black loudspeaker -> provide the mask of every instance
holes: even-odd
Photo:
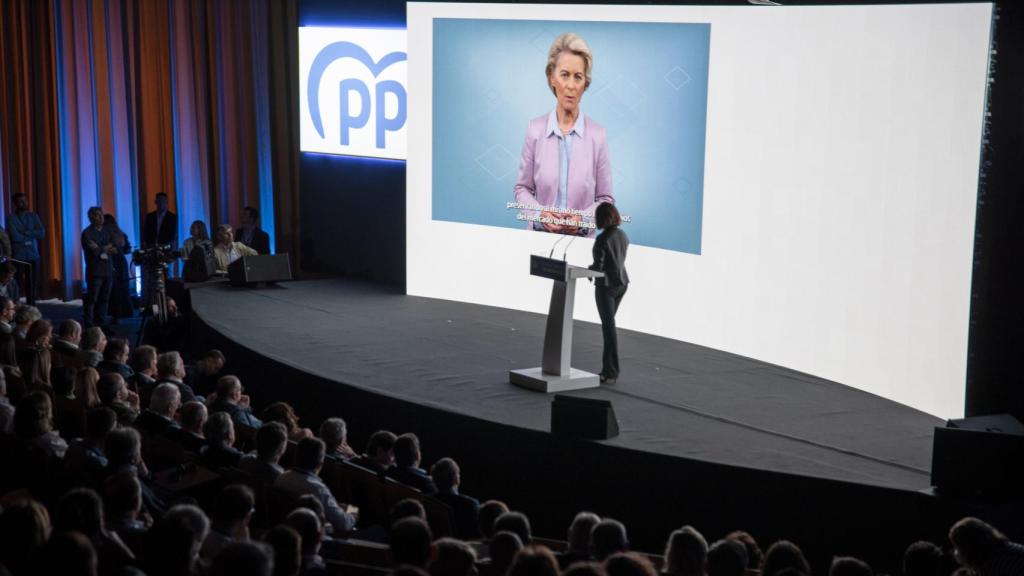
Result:
[[[292,280],[289,256],[285,254],[245,256],[230,264],[228,268],[228,277],[233,285],[244,285]]]
[[[608,439],[619,435],[619,428],[611,402],[606,400],[581,398],[556,394],[552,403],[551,420],[551,433],[581,437],[589,439]]]
[[[947,427],[935,429],[932,460],[931,482],[938,490],[958,493],[988,495],[1003,495],[1019,490],[1024,484],[1024,426],[1010,414],[981,416],[947,421]]]

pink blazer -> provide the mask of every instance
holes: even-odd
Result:
[[[587,211],[591,220],[596,207],[602,202],[614,203],[611,182],[611,169],[608,154],[606,130],[600,125],[584,114],[585,124],[582,137],[574,137],[567,181],[567,208]],[[530,120],[521,154],[518,178],[514,187],[515,202],[545,206],[554,206],[557,200],[559,177],[559,140],[557,135],[546,133],[549,114]],[[523,210],[527,214],[535,214],[536,211]]]

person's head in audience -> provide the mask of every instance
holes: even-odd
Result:
[[[54,524],[54,530],[59,531],[78,531],[94,542],[104,534],[103,503],[98,494],[90,488],[74,488],[62,496],[57,507]]]
[[[445,457],[434,463],[430,470],[431,476],[439,493],[457,493],[461,482],[460,468],[453,458]]]
[[[477,559],[474,551],[467,543],[453,538],[443,537],[434,542],[434,552],[429,571],[432,576],[472,576],[476,574],[475,564]]]
[[[232,226],[228,224],[222,224],[218,226],[216,234],[216,244],[225,247],[229,247],[233,244],[234,232]]]
[[[138,466],[141,462],[141,439],[138,431],[128,426],[111,431],[107,436],[104,447],[105,454],[108,460],[108,465],[113,471],[125,466]]]
[[[559,571],[557,559],[547,547],[541,546],[527,545],[516,554],[507,572],[507,576],[559,576]]]
[[[795,544],[786,540],[781,540],[772,544],[765,554],[761,570],[762,576],[778,576],[784,569],[791,568],[805,575],[810,575],[810,568],[800,548]]]
[[[917,541],[908,546],[904,554],[902,564],[903,576],[941,576],[944,563],[942,550],[932,542],[926,541]]]
[[[495,533],[494,524],[497,518],[503,514],[509,511],[507,504],[498,500],[489,500],[480,505],[477,516],[479,530],[484,539],[488,539]]]
[[[671,533],[666,546],[665,555],[665,572],[677,576],[703,576],[707,552],[707,543],[704,537],[694,528],[690,526],[685,526]]]
[[[54,398],[58,398],[75,399],[76,381],[78,377],[78,370],[69,366],[55,370],[51,377],[51,382],[53,390]]]
[[[507,531],[499,531],[492,536],[488,543],[488,550],[494,574],[505,574],[512,562],[515,556],[524,546],[523,542],[515,533]]]
[[[406,564],[423,568],[427,567],[431,554],[432,533],[426,521],[416,517],[406,517],[394,523],[391,528],[389,538],[389,543],[393,564]]]
[[[278,464],[280,460],[287,448],[288,435],[284,425],[278,422],[269,422],[263,424],[257,431],[255,439],[257,458],[265,463]]]
[[[157,386],[154,390],[150,399],[149,410],[168,419],[173,419],[180,406],[181,394],[177,386],[172,383],[166,382]]]
[[[418,467],[421,459],[420,443],[418,437],[413,433],[405,433],[397,437],[394,447],[395,466],[399,468]]]
[[[592,558],[602,561],[611,554],[628,551],[629,545],[626,529],[622,522],[609,518],[605,518],[592,529],[590,546]]]
[[[225,448],[229,448],[234,446],[236,438],[233,423],[229,415],[225,412],[216,412],[210,415],[204,427],[204,435],[206,439],[211,447]]]
[[[86,413],[86,417],[85,440],[92,445],[101,448],[105,445],[106,436],[117,427],[117,417],[115,412],[109,408],[103,407],[97,407],[90,410]]]
[[[295,530],[299,535],[301,539],[301,545],[302,555],[307,557],[319,554],[321,543],[323,536],[323,525],[314,512],[306,508],[299,508],[293,510],[287,515],[286,524]]]
[[[318,438],[313,437],[311,438],[304,438],[298,442],[295,452],[295,468],[309,473],[318,474],[322,467],[325,459],[325,447],[323,441]]]
[[[327,522],[325,508],[319,497],[313,494],[304,494],[295,499],[294,505],[294,509],[304,508],[314,513],[317,517],[325,531],[332,529]]]
[[[392,507],[389,514],[389,518],[392,525],[396,522],[404,518],[411,517],[416,517],[427,521],[426,512],[424,506],[419,500],[412,498],[404,498],[395,503]]]
[[[397,437],[394,433],[386,430],[380,430],[373,433],[368,441],[365,456],[381,467],[385,469],[391,466],[394,462],[394,447]]]
[[[282,423],[286,428],[290,437],[299,432],[299,419],[291,405],[285,402],[274,402],[265,408],[261,416],[264,421],[273,421]]]
[[[293,528],[285,524],[279,524],[265,533],[263,539],[274,551],[274,563],[273,576],[298,576],[301,568],[301,547],[302,541],[298,532]]]
[[[213,375],[218,373],[224,368],[226,361],[224,354],[219,349],[210,349],[201,356],[197,362],[197,368],[200,375],[205,376]]]
[[[50,518],[46,508],[38,501],[25,497],[6,503],[0,515],[0,565],[5,565],[15,575],[31,573],[28,562],[50,536],[51,530]]]
[[[13,300],[5,296],[0,296],[0,321],[1,321],[7,324],[13,324],[17,306]]]
[[[23,305],[17,305],[15,311],[13,318],[13,322],[15,323],[16,331],[23,333],[27,333],[29,327],[34,321],[39,319],[42,315],[38,315],[38,310],[33,306]]]
[[[204,429],[205,425],[208,420],[208,411],[205,405],[197,401],[190,401],[181,406],[180,422],[181,428],[198,436],[204,436]]]
[[[141,485],[136,475],[128,471],[120,471],[108,477],[104,482],[104,492],[106,508],[111,521],[118,520],[132,521],[138,518],[142,508],[142,496]]]
[[[80,343],[82,336],[82,327],[75,319],[65,319],[58,326],[58,339],[76,346]]]
[[[28,329],[26,337],[26,342],[37,349],[42,349],[49,348],[52,337],[52,325],[48,320],[40,319],[33,322]]]
[[[274,563],[274,552],[272,548],[263,542],[246,541],[235,541],[227,543],[214,558],[209,572],[210,576],[272,576]]]
[[[743,576],[746,572],[748,565],[747,551],[745,546],[736,540],[722,539],[711,545],[707,552],[707,565],[706,572],[708,576]]]
[[[85,351],[103,353],[107,344],[107,340],[105,335],[101,329],[96,325],[85,330],[82,335],[80,343],[80,348]]]
[[[953,546],[955,559],[962,566],[977,572],[991,559],[1005,547],[1009,541],[999,530],[987,523],[975,517],[966,517],[956,522],[951,528],[948,537]]]
[[[603,565],[608,576],[657,576],[658,573],[654,566],[648,558],[636,552],[619,552],[606,558]]]
[[[562,576],[607,576],[604,566],[600,563],[591,561],[583,562],[582,561],[571,564],[567,569],[562,572]]]
[[[96,550],[89,538],[77,531],[65,531],[57,533],[41,548],[35,568],[42,574],[66,576],[96,576],[98,572],[98,558]]]
[[[158,354],[156,347],[148,345],[142,345],[131,351],[129,358],[129,364],[136,373],[141,373],[154,379],[158,372],[157,368]]]
[[[327,454],[337,453],[339,448],[347,443],[347,424],[341,417],[332,417],[323,421],[319,429],[319,437],[324,441]]]
[[[104,405],[119,404],[126,404],[129,397],[129,391],[122,375],[115,372],[110,372],[100,376],[97,385],[97,392],[99,397],[100,403]]]
[[[244,390],[240,379],[234,375],[225,375],[218,379],[216,387],[216,396],[218,401],[226,402],[230,404],[238,404],[242,397]]]
[[[27,394],[21,398],[16,407],[13,426],[15,435],[24,439],[34,439],[53,431],[52,404],[49,395],[42,391],[37,390]]]
[[[169,380],[178,382],[182,381],[186,374],[183,360],[179,352],[175,351],[170,351],[158,355],[157,366],[158,375],[161,380]]]
[[[747,566],[748,570],[760,570],[763,562],[764,555],[757,542],[752,535],[745,531],[737,530],[726,535],[726,539],[737,541],[745,547],[747,554]]]
[[[191,224],[189,229],[190,237],[194,240],[209,240],[208,230],[206,224],[203,220],[194,220]]]
[[[495,521],[493,527],[494,532],[503,531],[511,531],[519,536],[525,546],[529,546],[532,540],[531,526],[528,518],[524,513],[517,511],[511,511],[501,514]]]
[[[127,340],[122,338],[114,338],[109,340],[103,352],[104,360],[111,362],[122,364],[126,364],[130,355],[129,345]]]
[[[255,509],[255,498],[252,489],[242,484],[232,484],[223,488],[214,504],[212,512],[212,526],[222,533],[227,534],[236,539],[244,540],[249,538],[249,524]]]
[[[145,547],[145,573],[149,576],[187,576],[195,574],[201,545],[209,533],[209,520],[202,510],[192,504],[179,504],[174,506],[149,530]]]
[[[82,367],[78,372],[75,379],[74,392],[74,396],[88,408],[94,407],[100,405],[100,399],[98,393],[98,383],[100,378],[97,370],[90,367]]]
[[[859,559],[852,557],[834,557],[830,566],[829,576],[873,576],[873,571],[867,563]]]
[[[568,530],[567,539],[567,548],[568,552],[585,557],[590,555],[590,541],[592,530],[601,520],[597,514],[587,511],[580,511],[574,518]]]

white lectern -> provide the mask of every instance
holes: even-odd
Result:
[[[604,273],[571,265],[565,261],[533,255],[530,262],[530,274],[554,280],[544,340],[542,366],[528,369],[510,370],[510,383],[533,390],[549,393],[596,387],[601,383],[598,375],[571,367],[573,316],[575,281],[580,278],[594,278],[603,277]]]

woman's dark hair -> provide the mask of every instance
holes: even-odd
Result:
[[[13,425],[15,434],[22,438],[31,439],[38,437],[52,430],[52,407],[49,395],[41,391],[33,391],[22,398],[17,405]]]
[[[800,548],[790,541],[781,540],[772,544],[765,554],[761,572],[762,576],[776,576],[786,569],[793,569],[803,574],[810,574],[810,568]]]
[[[617,226],[621,224],[621,216],[614,204],[603,202],[597,208],[595,212],[595,218],[597,229],[604,229],[613,226]]]
[[[981,566],[993,556],[1007,542],[1007,538],[994,527],[981,520],[974,517],[965,517],[954,524],[949,533],[949,538],[954,546],[956,554],[961,564],[973,569]]]

